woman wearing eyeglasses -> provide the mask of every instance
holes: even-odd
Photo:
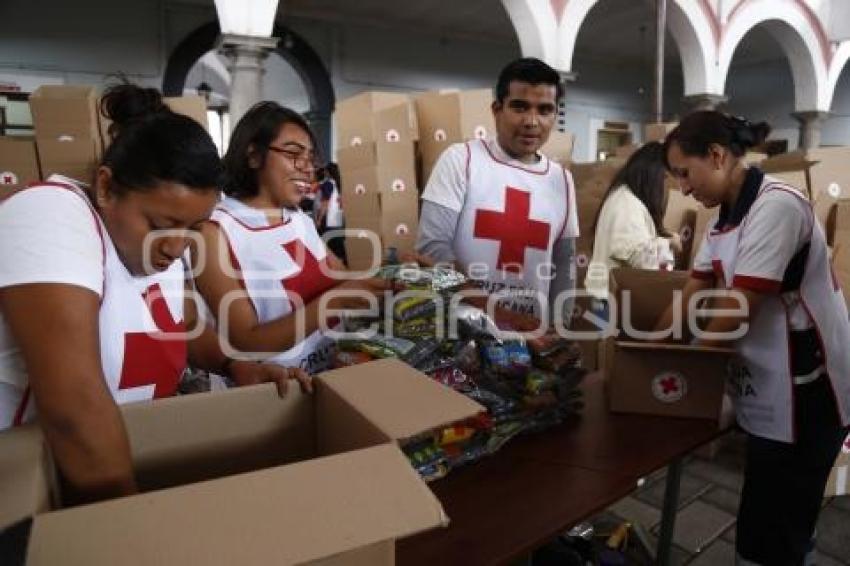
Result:
[[[344,280],[334,278],[332,273],[344,271],[343,263],[329,252],[317,232],[314,221],[299,208],[299,203],[310,188],[320,164],[315,154],[315,140],[306,122],[298,113],[272,102],[260,102],[248,111],[234,129],[224,161],[226,171],[225,196],[201,230],[206,249],[195,250],[195,279],[198,290],[212,311],[222,336],[233,349],[231,356],[257,356],[270,362],[290,367],[300,367],[312,374],[330,367],[333,343],[321,332],[328,318],[327,309],[367,308],[370,300],[386,287],[376,279]],[[335,293],[323,303],[321,297],[333,288],[346,289],[346,294]]]

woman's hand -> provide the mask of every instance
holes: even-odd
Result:
[[[302,368],[289,368],[270,363],[263,363],[239,360],[232,360],[227,367],[229,376],[237,385],[242,386],[263,383],[275,383],[280,397],[285,397],[290,380],[297,380],[303,393],[313,393],[312,379]]]
[[[669,238],[670,245],[671,249],[676,256],[680,256],[683,252],[683,244],[681,236],[679,233],[673,233]]]

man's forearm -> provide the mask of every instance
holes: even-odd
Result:
[[[453,247],[454,237],[458,221],[459,213],[448,208],[428,201],[423,201],[419,227],[419,233],[416,248],[418,253],[428,256],[437,262],[444,262],[453,263],[456,259]]]

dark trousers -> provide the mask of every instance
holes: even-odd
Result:
[[[766,439],[752,435],[748,436],[745,474],[737,524],[736,551],[744,559],[767,566],[801,566],[809,549],[829,474],[847,433],[841,425],[834,398],[828,378],[824,375],[810,384],[794,386],[795,419],[797,434],[796,443],[790,444]]]

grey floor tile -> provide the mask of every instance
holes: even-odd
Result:
[[[715,462],[710,462],[698,459],[695,459],[685,467],[686,473],[712,483],[719,485],[736,492],[740,492],[743,482],[743,468],[727,468]]]
[[[733,515],[737,515],[740,498],[740,494],[734,491],[719,486],[713,488],[700,497],[700,500],[705,501]]]
[[[679,499],[680,505],[686,504],[694,498],[707,491],[711,487],[710,482],[704,479],[690,474],[687,470],[681,476]],[[634,496],[645,503],[652,505],[660,509],[663,507],[663,503],[666,486],[666,482],[663,478],[652,483],[637,491]]]
[[[839,560],[828,555],[820,551],[817,557],[817,566],[846,566],[850,563],[846,560]]]
[[[821,510],[817,525],[817,548],[822,552],[834,558],[850,563],[850,513],[833,505],[830,505]]]
[[[734,545],[719,538],[695,557],[689,564],[689,566],[730,566],[734,564],[735,554]]]
[[[830,504],[835,506],[848,512],[850,512],[850,495],[846,495],[844,496],[832,498],[831,502]]]
[[[608,511],[626,520],[639,523],[647,530],[651,529],[660,521],[661,513],[660,509],[629,496],[619,501],[615,504],[608,508]]]
[[[735,517],[729,513],[701,501],[696,500],[679,511],[676,520],[673,540],[678,545],[689,552],[694,553],[709,545],[734,523]],[[658,527],[653,532],[657,537]]]

